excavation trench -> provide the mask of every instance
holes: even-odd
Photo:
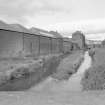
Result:
[[[81,64],[76,73],[71,76],[68,80],[64,81],[58,81],[56,80],[51,77],[49,77],[43,82],[37,86],[33,88],[32,89],[32,90],[36,90],[40,91],[43,90],[41,91],[46,90],[48,90],[56,92],[69,91],[81,91],[82,87],[80,83],[85,71],[90,67],[92,62],[91,58],[88,53],[89,52],[85,52],[84,56],[84,60]]]
[[[19,105],[37,105],[85,105],[90,103],[91,104],[98,105],[100,104],[98,103],[103,101],[101,100],[104,99],[104,94],[102,99],[101,97],[100,102],[99,100],[100,97],[95,96],[91,95],[88,93],[81,92],[81,88],[80,81],[82,77],[84,72],[87,68],[91,66],[91,59],[87,52],[86,52],[84,56],[84,61],[81,65],[78,70],[78,72],[71,76],[69,80],[63,81],[56,81],[52,78],[50,77],[48,78],[44,81],[38,85],[37,86],[33,86],[30,90],[23,92],[25,91],[17,92],[1,92],[1,96],[0,98],[2,101],[1,100],[0,104],[5,105],[12,105],[10,104]],[[101,105],[104,105],[105,101],[104,103]]]

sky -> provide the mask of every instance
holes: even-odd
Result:
[[[85,35],[90,39],[104,39],[105,37],[104,33],[105,31],[105,0],[0,0],[0,20],[2,20],[8,23],[18,23],[23,25],[26,27],[36,27],[48,30],[56,30],[62,34],[66,36],[72,35],[71,34],[71,33],[77,30],[80,30],[84,32],[85,33],[89,33]],[[95,33],[100,33],[98,34],[93,34]]]

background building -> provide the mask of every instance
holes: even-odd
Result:
[[[84,34],[80,31],[77,31],[73,33],[72,36],[72,42],[76,44],[80,49],[84,49],[86,47],[85,38]]]

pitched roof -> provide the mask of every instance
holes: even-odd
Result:
[[[55,31],[50,31],[49,33],[54,35],[52,36],[55,36],[57,38],[62,38],[62,35],[59,33]]]
[[[29,29],[31,32],[31,33],[39,35],[40,34],[38,30],[35,28],[33,27]]]
[[[9,24],[13,31],[15,31],[27,33],[31,33],[28,29],[23,26],[19,24]]]
[[[57,38],[57,36],[53,33],[49,32],[45,30],[33,27],[29,29],[28,29],[23,26],[19,24],[6,24],[5,22],[1,21],[0,22],[0,29],[9,30],[14,31],[27,33],[39,35],[50,37],[54,37]]]
[[[31,33],[28,29],[23,26],[19,24],[6,24],[5,22],[1,21],[0,22],[0,29],[8,30],[20,32]]]
[[[2,21],[0,21],[0,29],[12,30],[11,29],[13,28],[9,27],[11,26]]]
[[[29,30],[34,34],[41,35],[43,36],[54,37],[54,35],[45,30],[33,27]]]

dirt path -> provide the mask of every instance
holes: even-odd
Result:
[[[82,63],[77,72],[78,73],[76,73],[73,75],[72,76],[69,80],[68,83],[70,84],[69,89],[74,90],[78,90],[76,91],[80,90],[81,92],[82,87],[80,83],[81,80],[83,76],[85,71],[90,67],[92,62],[91,58],[88,53],[89,52],[85,52],[84,59],[83,63]]]

